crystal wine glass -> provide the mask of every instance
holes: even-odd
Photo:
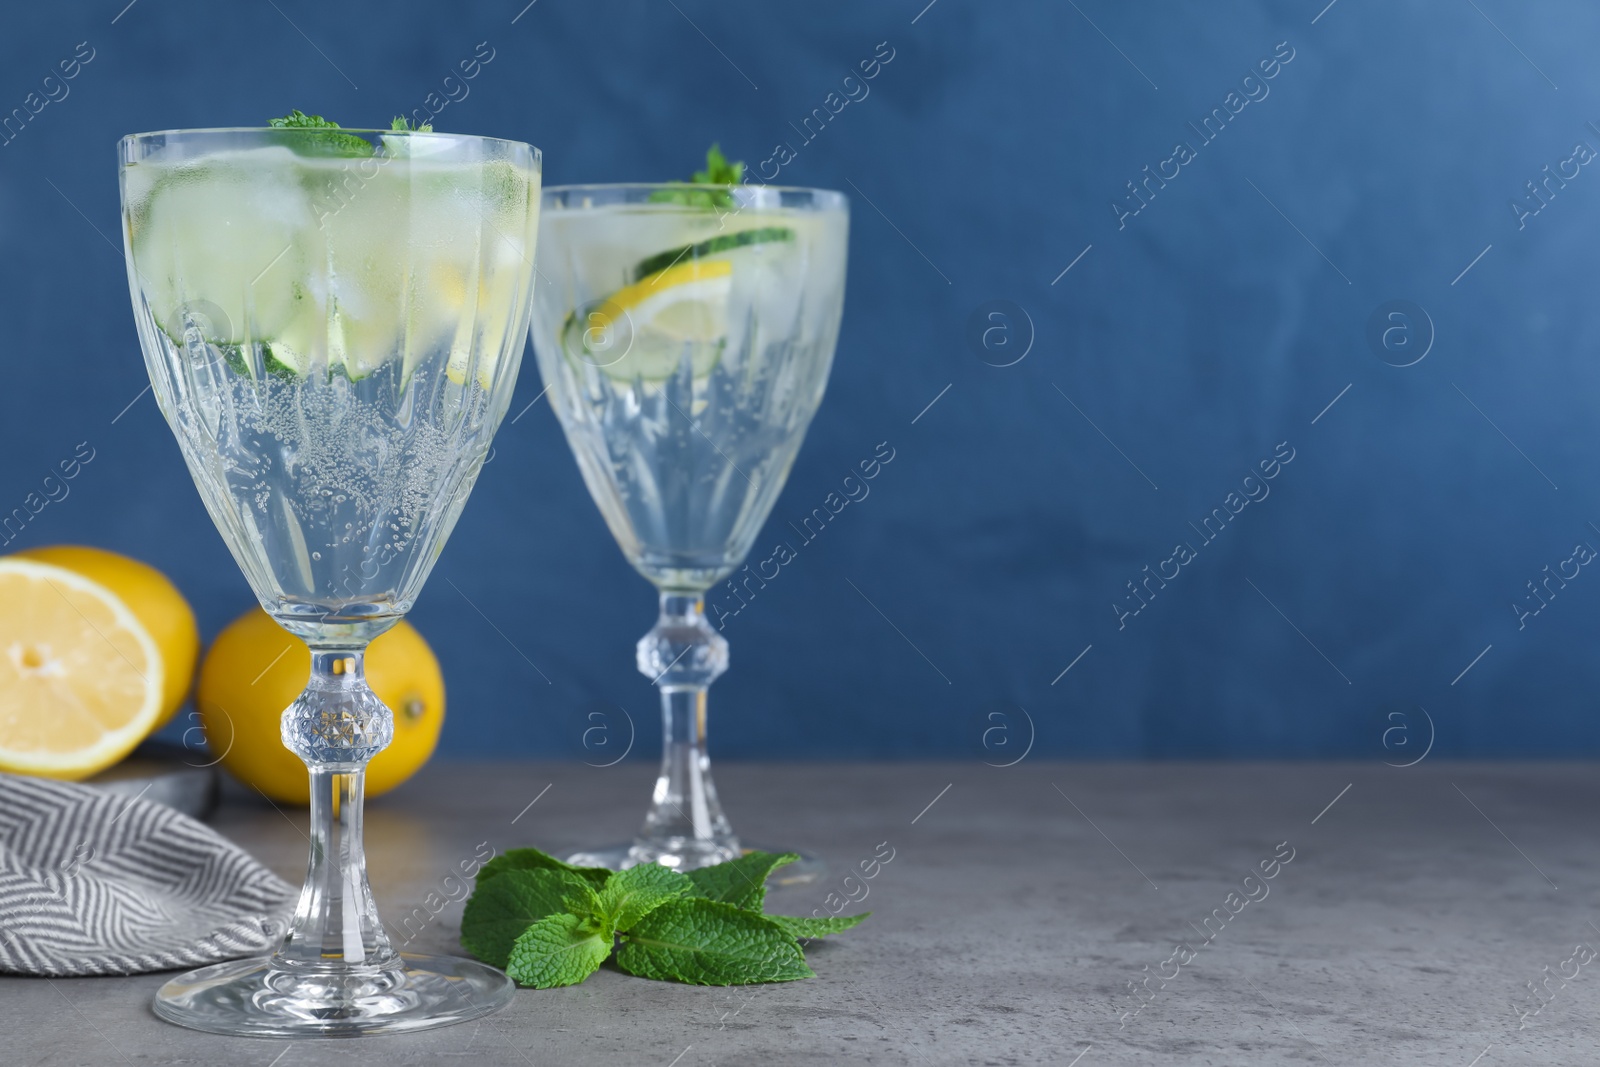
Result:
[[[838,335],[844,292],[848,221],[847,199],[838,192],[765,186],[604,185],[557,187],[545,190],[539,243],[545,254],[533,314],[534,345],[541,374],[590,492],[629,562],[659,590],[660,615],[655,627],[637,645],[637,667],[661,690],[666,746],[653,800],[637,838],[630,844],[584,851],[570,861],[619,868],[650,861],[685,871],[739,856],[741,846],[718,802],[705,747],[706,689],[728,666],[728,643],[705,613],[704,595],[744,562],[786,479],[810,422],[822,399]]]
[[[380,922],[365,872],[362,833],[364,766],[392,740],[393,717],[364,681],[363,650],[409,611],[470,493],[513,390],[528,320],[539,202],[540,154],[525,143],[444,134],[235,128],[133,135],[120,142],[124,239],[136,323],[153,389],[211,517],[265,610],[312,650],[310,684],[282,718],[282,742],[308,765],[311,787],[308,875],[280,949],[270,957],[217,964],[172,979],[156,994],[155,1011],[174,1023],[218,1033],[296,1037],[416,1030],[478,1017],[504,1005],[514,988],[503,973],[473,961],[396,953]]]

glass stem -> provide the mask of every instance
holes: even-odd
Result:
[[[634,862],[661,862],[684,870],[726,861],[739,855],[739,843],[719,804],[705,745],[707,688],[728,666],[727,642],[705,620],[702,599],[697,595],[661,594],[661,613],[655,628],[638,644],[638,667],[661,689],[664,733],[663,758],[651,805],[629,857]]]
[[[656,792],[658,800],[664,795],[674,804],[684,807],[692,838],[709,841],[715,834],[710,810],[716,803],[715,791],[710,779],[709,759],[704,749],[704,737],[707,688],[665,689],[662,694],[665,745],[662,766]]]
[[[363,845],[364,774],[366,762],[392,739],[393,716],[367,685],[364,675],[364,647],[328,648],[313,646],[311,680],[301,697],[283,713],[283,743],[306,762],[310,777],[310,853],[307,875],[288,934],[274,959],[280,965],[338,971],[357,965],[378,969],[395,966],[399,961],[382,927],[368,882]]]

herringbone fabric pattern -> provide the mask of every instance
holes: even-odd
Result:
[[[296,891],[243,851],[197,821],[160,804],[57,781],[0,774],[0,971],[51,976],[127,974],[199,965],[271,951],[282,937]]]

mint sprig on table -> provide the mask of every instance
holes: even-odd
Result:
[[[374,146],[366,138],[356,134],[342,132],[340,125],[319,115],[311,115],[295,109],[285,116],[268,120],[270,128],[317,131],[311,134],[293,138],[289,143],[291,148],[303,155],[343,158],[364,158],[374,155]],[[390,130],[397,133],[432,133],[432,126],[428,122],[416,127],[405,117],[395,117],[391,124]],[[394,154],[403,154],[396,149],[404,139],[384,137],[385,147]]]
[[[723,208],[733,206],[734,200],[728,188],[741,183],[745,166],[744,162],[730,162],[721,151],[719,145],[714,143],[707,152],[705,169],[694,173],[689,182],[675,188],[656,190],[649,198],[651,202],[666,202],[704,208]],[[722,187],[696,189],[696,185]]]
[[[503,969],[521,985],[547,989],[580,983],[614,955],[617,968],[639,977],[706,985],[730,985],[814,978],[799,942],[847,930],[867,916],[811,918],[763,914],[767,876],[798,856],[754,851],[732,861],[684,873],[654,864],[642,864],[621,872],[572,866],[534,848],[512,850],[492,860],[480,871],[462,921],[461,944],[475,956]]]

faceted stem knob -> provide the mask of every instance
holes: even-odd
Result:
[[[655,626],[637,645],[637,665],[639,670],[664,690],[706,688],[728,668],[728,641],[711,627],[704,614],[702,601],[698,597],[663,594],[661,598],[661,614]]]
[[[309,765],[362,765],[389,744],[393,736],[393,715],[365,683],[363,650],[312,649],[312,674],[306,690],[284,713],[281,721],[282,743]]]

